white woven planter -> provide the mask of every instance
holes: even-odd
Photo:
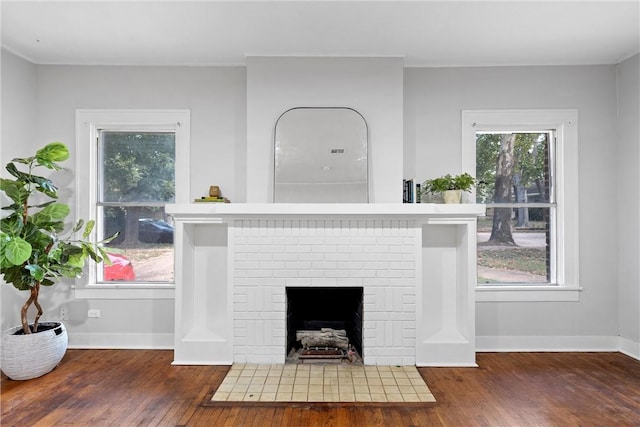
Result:
[[[14,380],[25,380],[35,378],[43,375],[54,369],[62,359],[67,349],[68,337],[66,329],[61,322],[43,322],[40,326],[55,324],[54,328],[37,333],[22,335],[13,335],[16,331],[20,330],[22,326],[17,326],[2,332],[2,342],[1,369],[8,377]]]

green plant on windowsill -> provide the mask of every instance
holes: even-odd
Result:
[[[423,193],[442,194],[445,203],[460,203],[462,191],[469,192],[476,184],[476,179],[468,173],[462,173],[462,174],[454,176],[450,174],[424,181],[422,188]]]

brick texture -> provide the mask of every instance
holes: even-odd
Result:
[[[363,331],[363,355],[366,364],[389,365],[415,365],[416,311],[416,238],[418,229],[411,220],[299,220],[236,220],[233,225],[234,287],[234,361],[239,362],[264,363],[282,363],[286,351],[285,342],[286,287],[322,286],[327,287],[364,287]]]

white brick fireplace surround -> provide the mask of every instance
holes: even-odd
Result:
[[[363,287],[363,335],[362,356],[367,365],[475,366],[475,326],[474,289],[476,270],[476,217],[485,213],[483,205],[399,204],[231,204],[197,203],[169,205],[167,211],[175,220],[176,275],[174,364],[230,364],[234,362],[265,363],[284,363],[286,354],[286,287]]]

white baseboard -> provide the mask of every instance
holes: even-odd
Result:
[[[620,352],[633,358],[640,361],[640,342],[635,342],[627,338],[619,337],[620,345]]]
[[[477,336],[476,341],[476,352],[483,352],[620,352],[640,361],[640,343],[618,336]],[[69,335],[69,348],[74,349],[152,349],[165,350],[174,348],[174,334],[168,334],[83,333],[75,332]]]
[[[573,351],[578,352],[614,352],[621,351],[620,344],[620,340],[618,336],[476,336],[476,352],[569,352]]]
[[[217,360],[211,361],[207,360],[203,361],[196,361],[188,360],[184,361],[180,360],[175,360],[170,364],[180,366],[178,365],[209,366],[213,365],[218,366],[231,366],[235,362],[228,360]]]
[[[82,333],[74,332],[69,334],[69,343],[68,348],[75,349],[170,349],[174,349],[174,334],[124,333]]]

